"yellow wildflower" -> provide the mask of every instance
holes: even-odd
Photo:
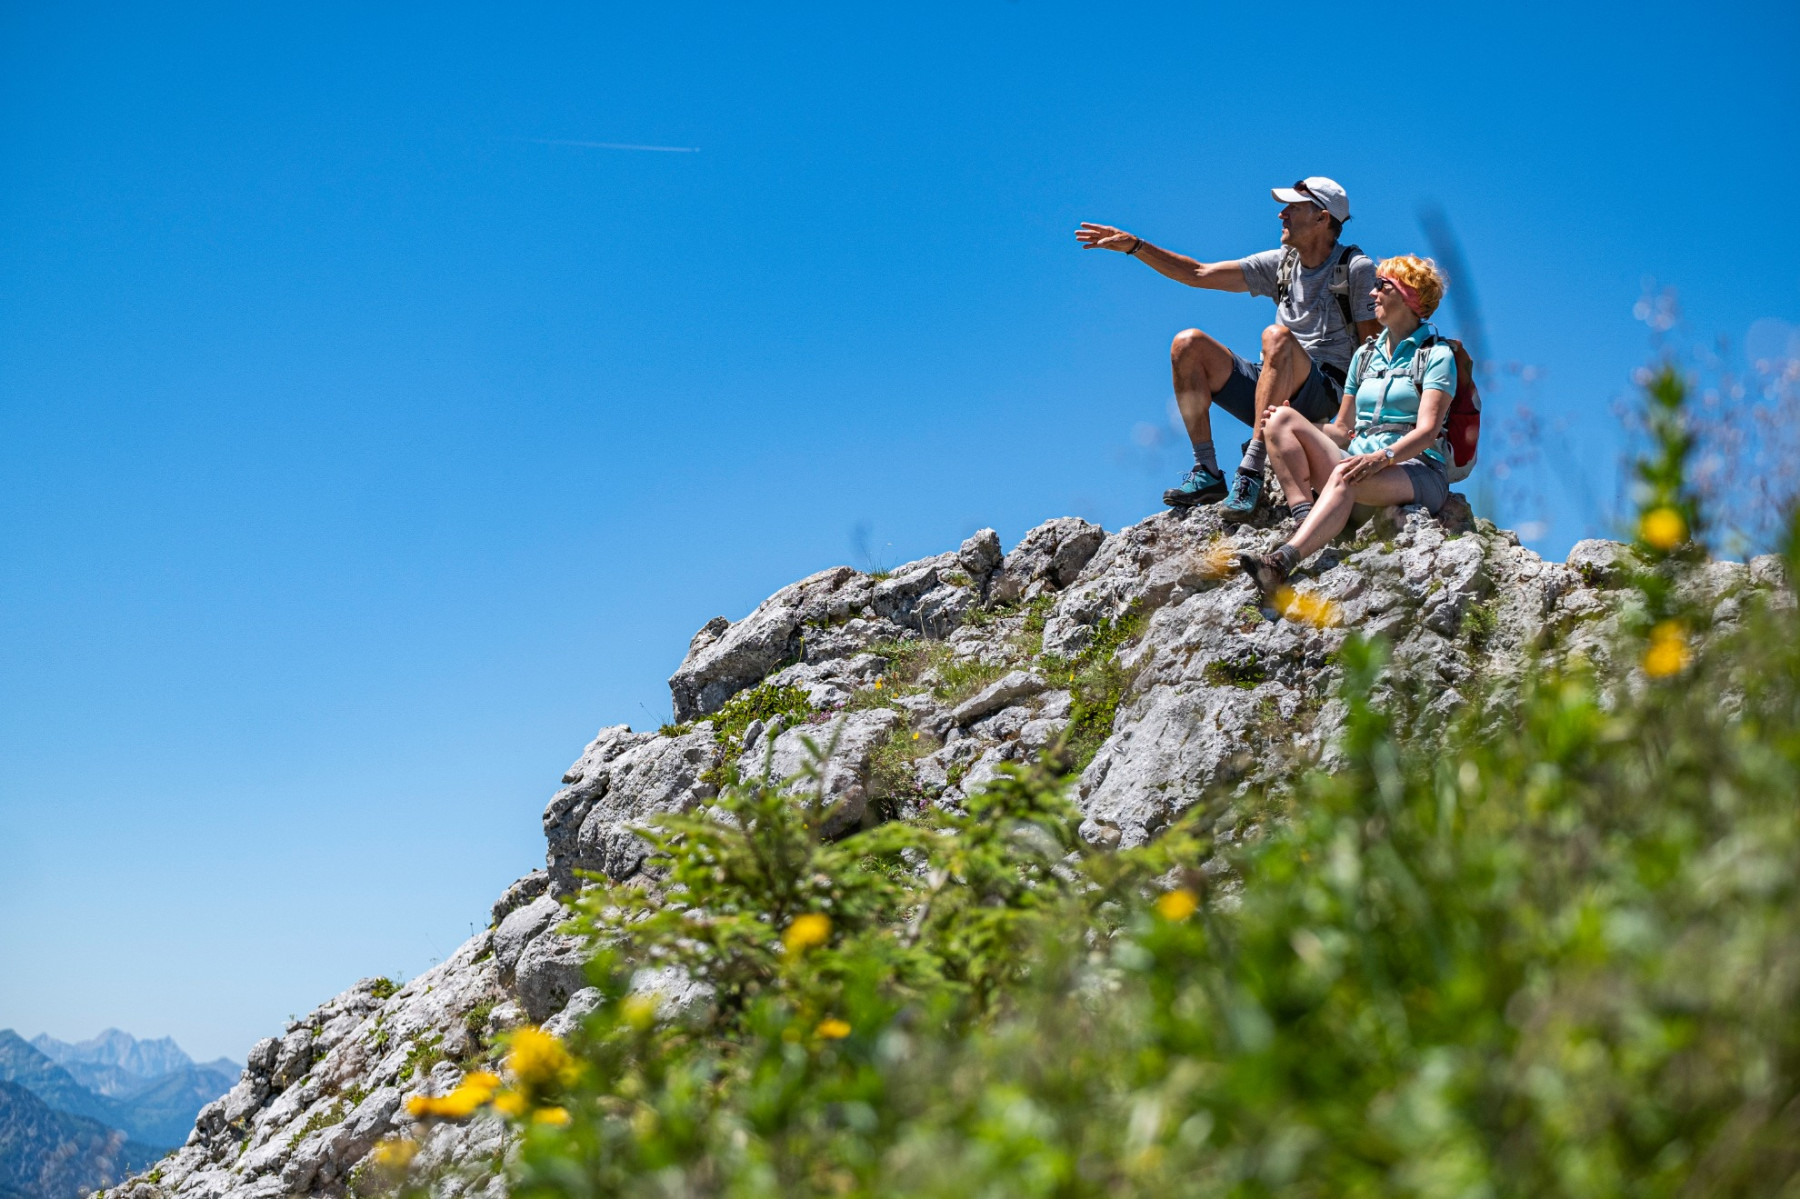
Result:
[[[850,1035],[852,1028],[847,1022],[835,1017],[829,1017],[819,1023],[814,1033],[821,1038],[835,1040],[844,1038]]]
[[[1309,591],[1301,591],[1283,585],[1274,596],[1275,605],[1280,612],[1290,620],[1322,629],[1340,624],[1342,619],[1340,607],[1335,602]]]
[[[878,689],[882,687],[884,682],[884,677],[878,677],[874,683],[874,687]]]
[[[409,1114],[416,1118],[439,1118],[453,1120],[466,1119],[492,1098],[499,1080],[490,1074],[478,1073],[472,1075],[450,1092],[442,1096],[416,1095],[409,1097],[406,1105]]]
[[[1685,632],[1678,621],[1664,621],[1651,630],[1650,643],[1642,662],[1645,673],[1652,678],[1662,678],[1678,673],[1691,662],[1691,652]]]
[[[1658,550],[1666,552],[1674,549],[1685,540],[1687,533],[1685,522],[1680,513],[1672,507],[1663,506],[1645,513],[1641,519],[1638,532],[1644,542]]]
[[[827,942],[831,932],[831,921],[826,915],[819,913],[806,913],[795,918],[782,935],[783,947],[790,953],[799,953]]]
[[[374,1147],[371,1156],[378,1168],[389,1170],[403,1170],[412,1160],[419,1150],[418,1143],[409,1139],[389,1139],[378,1142]]]
[[[523,1115],[528,1105],[525,1098],[520,1093],[510,1090],[505,1090],[496,1095],[491,1103],[495,1109],[510,1117],[517,1118]]]
[[[558,1106],[539,1108],[533,1112],[531,1119],[534,1124],[557,1126],[564,1126],[568,1124],[571,1118],[569,1113],[565,1108]]]
[[[658,1012],[658,1003],[654,997],[646,995],[631,995],[625,999],[621,1006],[621,1015],[627,1024],[640,1031],[646,1031],[655,1024]]]
[[[912,740],[917,741],[920,737],[920,733],[916,732],[912,734]]]
[[[512,1034],[506,1062],[508,1070],[528,1088],[545,1089],[573,1084],[580,1069],[557,1038],[534,1027],[526,1026]]]
[[[1172,922],[1184,921],[1197,910],[1198,904],[1197,899],[1191,891],[1182,888],[1169,891],[1158,898],[1155,905],[1158,912],[1163,918]]]

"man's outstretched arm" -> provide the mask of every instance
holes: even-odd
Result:
[[[1141,238],[1113,227],[1084,222],[1074,234],[1085,249],[1097,248],[1117,251],[1139,258],[1163,276],[1193,287],[1232,292],[1245,292],[1249,290],[1240,263],[1235,260],[1209,264],[1156,246]]]

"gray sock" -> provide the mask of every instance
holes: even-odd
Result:
[[[1239,468],[1242,473],[1261,476],[1266,462],[1266,445],[1263,441],[1253,439],[1248,445]]]
[[[1313,507],[1313,501],[1307,501],[1288,506],[1290,514],[1296,522],[1303,522],[1309,514]]]
[[[1270,554],[1271,560],[1279,563],[1284,573],[1291,573],[1298,564],[1300,559],[1299,551],[1290,543],[1283,543]]]
[[[1215,474],[1219,473],[1214,444],[1209,441],[1202,447],[1195,447],[1194,455],[1195,465],[1207,468]]]

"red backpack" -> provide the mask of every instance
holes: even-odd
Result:
[[[1451,482],[1461,481],[1469,475],[1476,464],[1481,422],[1481,401],[1474,377],[1474,363],[1460,340],[1442,339],[1452,350],[1456,360],[1458,382],[1449,409],[1442,441],[1446,454],[1447,475]],[[1416,371],[1421,378],[1424,370],[1421,365]]]

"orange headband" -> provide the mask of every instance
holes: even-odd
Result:
[[[1423,318],[1423,314],[1420,309],[1419,293],[1417,289],[1390,274],[1382,273],[1377,276],[1390,283],[1401,296],[1407,307],[1418,317]]]

